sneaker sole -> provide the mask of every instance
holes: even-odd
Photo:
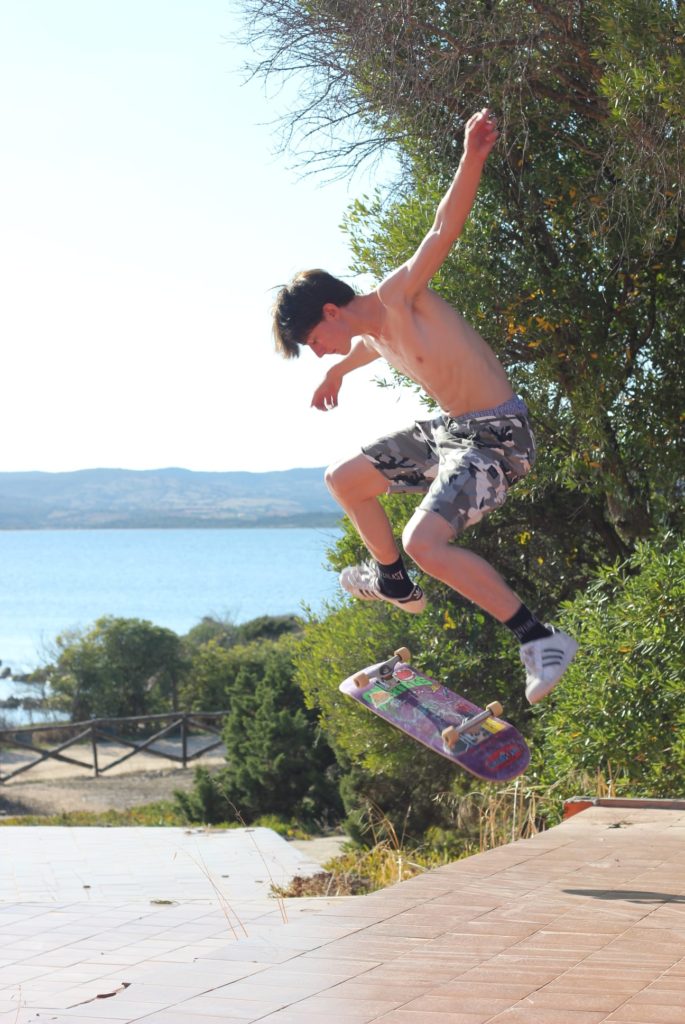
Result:
[[[404,611],[413,614],[420,614],[425,610],[427,602],[424,594],[422,593],[420,598],[402,600],[378,593],[370,589],[366,590],[361,589],[353,591],[346,588],[341,578],[341,587],[348,595],[356,599],[368,601],[381,601],[390,603]]]

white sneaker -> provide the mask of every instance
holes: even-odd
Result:
[[[526,697],[531,704],[539,701],[552,691],[577,652],[578,644],[570,635],[547,624],[547,628],[555,630],[551,636],[531,641],[520,647],[520,657],[526,669]]]
[[[347,567],[340,573],[340,582],[343,589],[354,597],[364,600],[381,600],[386,601],[405,611],[416,614],[422,613],[426,606],[426,598],[420,586],[414,585],[413,589],[409,595],[403,598],[395,598],[384,593],[380,588],[379,575],[375,565],[367,563],[356,566]]]

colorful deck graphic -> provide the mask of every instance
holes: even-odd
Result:
[[[381,678],[378,673],[382,663],[364,669],[369,684],[359,688],[351,676],[339,686],[341,691],[408,735],[478,777],[491,781],[507,781],[521,775],[529,764],[530,752],[519,731],[502,719],[490,717],[472,730],[462,733],[452,749],[446,748],[441,737],[442,730],[451,725],[457,726],[480,712],[481,708],[403,662],[399,662],[387,678]]]

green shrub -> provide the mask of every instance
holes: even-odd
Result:
[[[188,791],[174,790],[174,798],[177,809],[187,823],[216,824],[237,821],[236,809],[230,804],[218,773],[212,774],[203,766],[197,766],[194,771],[193,788]]]
[[[214,644],[210,653],[232,667],[226,690],[229,711],[224,725],[223,736],[227,752],[227,765],[211,776],[206,771],[198,770],[193,791],[189,795],[177,794],[176,799],[189,819],[208,823],[239,820],[251,822],[261,815],[271,814],[308,823],[339,817],[340,812],[335,759],[312,713],[305,708],[302,694],[294,680],[293,659],[294,639],[286,636],[276,641],[264,640],[222,651]]]
[[[145,620],[104,616],[87,629],[68,631],[60,635],[55,642],[57,656],[54,664],[48,667],[47,674],[52,693],[51,703],[58,709],[68,711],[73,722],[91,717],[114,717],[148,715],[178,708],[178,685],[185,666],[180,638],[172,631]]]
[[[685,786],[685,542],[667,539],[641,544],[629,562],[602,570],[587,592],[577,596],[564,612],[564,626],[580,641],[580,651],[553,697],[541,706],[539,725],[540,748],[537,771],[542,782],[556,782],[559,799],[577,794],[578,774],[601,780],[617,794],[638,797],[682,797]]]

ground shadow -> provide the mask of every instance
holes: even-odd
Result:
[[[674,903],[679,904],[685,904],[685,895],[633,890],[599,890],[567,889],[563,891],[572,895],[586,896],[608,901],[625,901],[643,904],[653,903],[658,904]]]

